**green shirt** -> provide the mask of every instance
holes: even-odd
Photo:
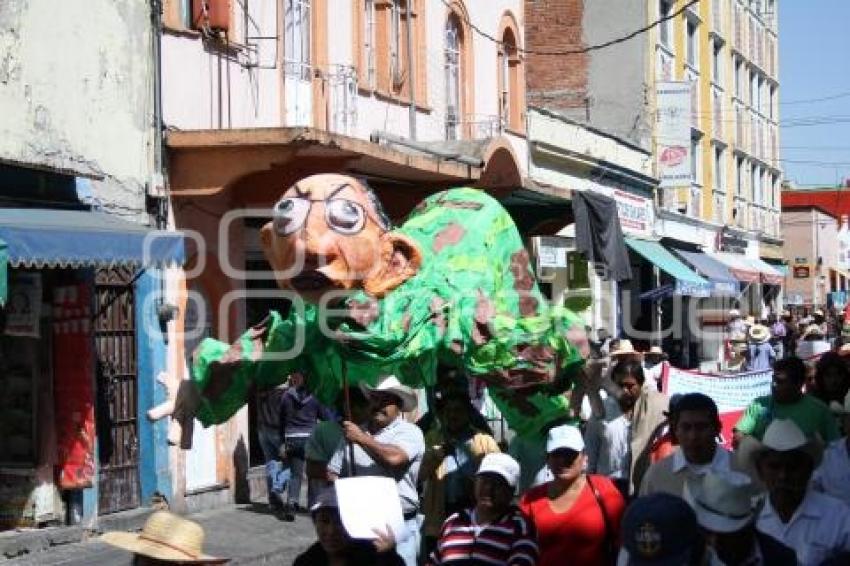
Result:
[[[765,396],[757,398],[750,404],[734,428],[740,432],[761,440],[767,427],[774,418],[791,419],[807,437],[812,437],[817,433],[826,443],[841,437],[835,421],[826,404],[812,396],[806,394],[798,401],[791,404],[780,404],[774,402],[772,396]]]

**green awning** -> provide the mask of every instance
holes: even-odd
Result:
[[[0,306],[5,306],[8,295],[8,247],[5,241],[0,240]]]
[[[625,237],[626,244],[650,263],[656,266],[675,279],[674,294],[698,297],[709,297],[711,293],[711,284],[691,269],[658,242],[629,237]]]

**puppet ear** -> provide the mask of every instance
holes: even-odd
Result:
[[[371,295],[380,298],[402,284],[417,273],[421,266],[422,260],[422,254],[417,243],[408,237],[396,232],[387,232],[381,235],[379,264],[375,268],[363,282],[364,290]]]

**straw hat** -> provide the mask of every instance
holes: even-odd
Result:
[[[225,564],[229,559],[205,555],[202,551],[204,536],[203,528],[194,522],[166,511],[157,511],[149,517],[140,533],[120,532],[115,531],[106,533],[100,538],[106,543],[136,554],[160,560],[186,564]]]
[[[731,309],[728,314],[730,318],[736,318],[741,317],[741,314],[739,310],[735,309]]]
[[[759,495],[759,491],[749,476],[741,472],[729,471],[719,473],[710,471],[705,474],[689,477],[684,487],[683,497],[693,508],[700,526],[709,531],[717,533],[730,533],[739,531],[752,522],[760,509],[759,505],[754,503],[754,499]]]
[[[612,358],[613,357],[628,355],[634,355],[640,353],[634,349],[633,345],[630,340],[626,339],[621,339],[617,345],[616,349],[612,350],[609,354]]]
[[[651,356],[666,357],[666,355],[663,351],[660,346],[655,345],[650,347],[650,349],[643,355],[647,356]]]
[[[792,419],[774,419],[767,428],[760,443],[756,440],[756,444],[749,450],[754,462],[762,454],[768,451],[787,452],[799,450],[808,454],[813,458],[815,468],[820,464],[823,454],[823,444],[815,439],[809,439]]]
[[[764,325],[757,324],[752,326],[749,330],[749,337],[752,341],[757,343],[761,343],[765,342],[770,339],[771,335],[770,330]]]
[[[382,377],[377,386],[373,387],[361,381],[361,389],[368,400],[372,394],[381,392],[385,393],[389,393],[399,398],[401,402],[401,410],[405,412],[410,412],[417,408],[418,404],[418,398],[416,392],[411,388],[400,383],[397,377],[392,375]]]
[[[809,324],[805,329],[801,337],[802,341],[803,340],[810,336],[823,336],[823,332],[819,325],[815,324]]]

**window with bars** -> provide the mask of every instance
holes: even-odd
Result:
[[[285,70],[286,74],[295,75],[302,80],[311,80],[310,56],[311,50],[310,46],[311,28],[311,0],[285,0],[284,52]]]
[[[444,64],[446,95],[446,118],[445,123],[446,139],[455,140],[460,138],[461,94],[461,49],[462,35],[461,26],[458,16],[452,12],[446,22],[445,33]]]

